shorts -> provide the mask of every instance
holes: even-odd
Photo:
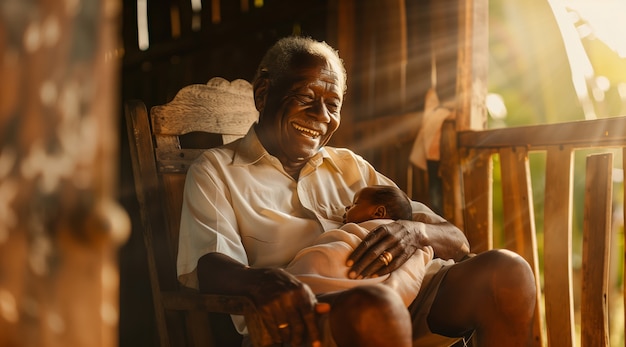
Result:
[[[423,282],[417,297],[408,308],[412,317],[413,333],[413,347],[437,347],[450,346],[462,339],[457,337],[453,338],[437,334],[431,332],[427,322],[427,318],[437,293],[439,287],[447,272],[455,262],[451,260],[444,260],[436,258],[429,263]]]

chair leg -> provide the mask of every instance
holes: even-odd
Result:
[[[474,346],[472,336],[473,336],[473,332],[469,333],[464,337],[463,338],[452,345],[450,346],[453,347],[472,347]]]

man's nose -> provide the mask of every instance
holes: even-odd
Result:
[[[318,121],[325,123],[329,123],[331,119],[329,110],[328,109],[322,98],[317,98],[314,102],[311,109]]]

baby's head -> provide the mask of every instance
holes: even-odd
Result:
[[[402,190],[394,186],[380,185],[372,185],[364,188],[358,191],[354,196],[352,205],[346,207],[346,212],[344,215],[344,223],[358,223],[372,219],[412,220],[412,211],[410,199]]]

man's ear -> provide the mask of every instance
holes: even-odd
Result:
[[[381,219],[386,217],[387,215],[386,208],[384,205],[381,205],[377,206],[374,212],[373,217],[377,219]]]
[[[255,105],[260,114],[262,114],[262,112],[265,107],[268,92],[270,83],[268,77],[261,77],[254,81],[253,88]]]

